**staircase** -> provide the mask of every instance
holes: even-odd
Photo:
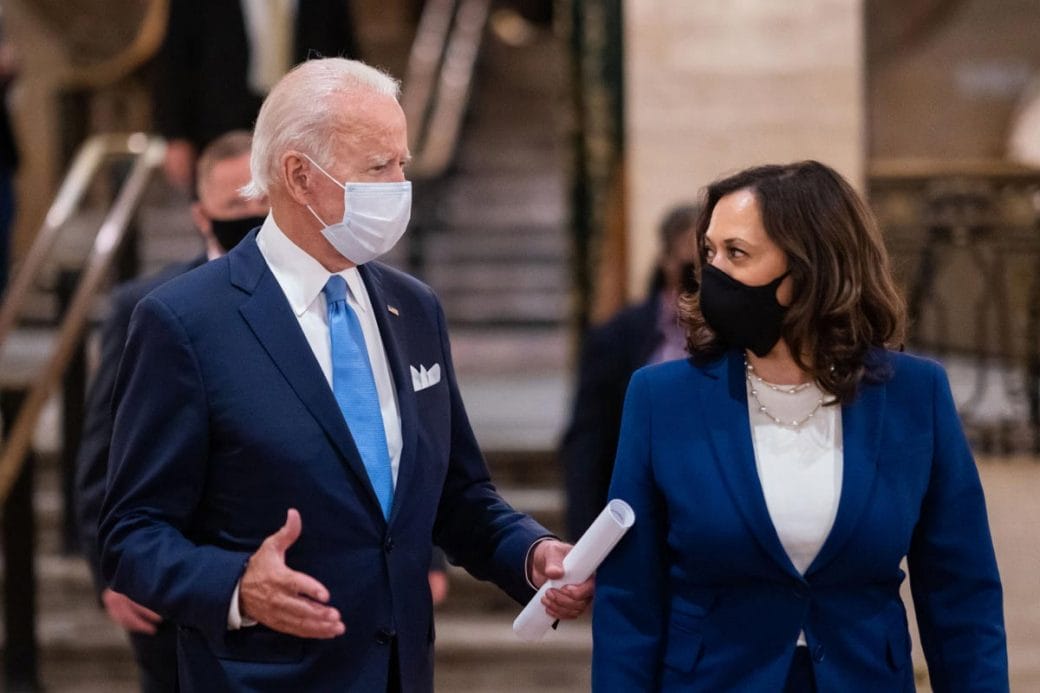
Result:
[[[425,258],[424,279],[438,292],[450,323],[455,326],[560,328],[570,315],[564,127],[560,115],[565,103],[565,48],[562,39],[546,34],[525,46],[509,46],[488,32],[477,74],[470,109],[453,170],[435,184],[416,187],[416,208]]]

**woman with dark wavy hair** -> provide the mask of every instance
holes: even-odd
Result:
[[[594,621],[593,688],[598,691],[914,691],[907,616],[899,592],[907,559],[920,635],[934,691],[1007,691],[1008,681],[1001,587],[978,472],[959,421],[945,373],[937,363],[893,351],[901,341],[906,317],[877,224],[848,183],[823,163],[810,161],[749,169],[708,186],[703,214],[697,225],[699,290],[679,301],[691,358],[643,368],[629,385],[610,496],[632,504],[637,522],[598,571]]]

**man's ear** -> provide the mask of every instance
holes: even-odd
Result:
[[[192,220],[197,229],[202,234],[204,238],[208,239],[212,233],[212,228],[209,217],[203,212],[201,203],[196,200],[191,204],[190,209]]]
[[[290,150],[283,154],[280,161],[279,174],[285,189],[293,200],[298,204],[302,206],[311,204],[311,197],[314,184],[314,167],[303,155],[298,152]]]

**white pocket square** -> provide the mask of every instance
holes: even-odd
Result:
[[[414,391],[419,391],[433,386],[440,382],[441,376],[440,364],[434,364],[428,369],[421,364],[417,370],[415,366],[410,366],[411,373]]]

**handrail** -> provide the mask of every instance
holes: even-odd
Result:
[[[490,0],[429,0],[426,4],[409,60],[402,103],[411,129],[410,144],[414,153],[409,175],[414,179],[429,179],[441,176],[450,165],[456,149],[471,90],[474,72],[490,10]]]
[[[83,145],[55,200],[40,232],[18,274],[14,289],[6,298],[0,313],[6,320],[0,327],[0,350],[37,271],[41,269],[60,227],[78,208],[84,192],[106,158],[116,155],[130,155],[134,157],[133,165],[115,201],[98,230],[86,267],[60,325],[55,348],[39,377],[35,379],[0,452],[0,502],[6,499],[24,464],[38,418],[50,394],[60,381],[79,343],[96,295],[109,274],[115,254],[123,239],[154,172],[162,163],[166,145],[164,140],[138,133],[130,135],[103,135],[93,137]]]
[[[419,151],[425,138],[425,126],[438,77],[439,70],[447,43],[457,0],[426,0],[412,45],[404,77],[404,87],[401,99],[401,105],[409,125],[409,147],[415,153]]]
[[[4,342],[35,280],[48,258],[59,232],[79,207],[95,172],[105,157],[111,143],[106,141],[109,136],[100,136],[89,139],[79,150],[26,256],[20,266],[0,305],[0,346]]]

